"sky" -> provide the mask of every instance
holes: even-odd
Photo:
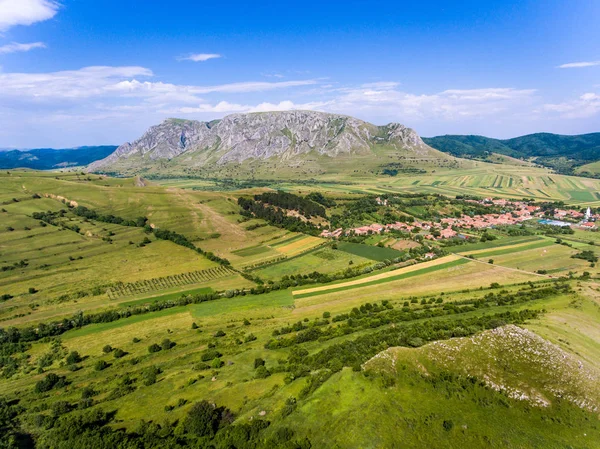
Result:
[[[225,2],[134,0],[0,0],[0,148],[71,147],[86,145],[117,144],[137,139],[147,128],[169,117],[203,120],[217,119],[232,113],[308,109],[349,115],[380,125],[396,121],[414,129],[422,136],[449,134],[479,134],[502,139],[535,132],[575,133],[600,132],[600,1],[595,0],[361,1],[230,1]]]

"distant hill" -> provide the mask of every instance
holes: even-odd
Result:
[[[414,130],[397,123],[377,126],[349,116],[311,111],[282,111],[245,114],[233,114],[211,122],[171,119],[152,127],[135,142],[122,144],[111,156],[90,165],[89,170],[111,174],[139,174],[146,177],[161,176],[200,176],[230,178],[260,177],[264,179],[285,178],[301,179],[323,174],[356,175],[388,174],[394,176],[403,173],[444,166],[456,167],[465,162],[433,149],[425,144]]]
[[[561,173],[572,174],[576,167],[595,161],[600,160],[600,133],[595,133],[571,136],[546,133],[537,133],[503,140],[474,135],[448,135],[422,139],[430,146],[441,151],[459,157],[484,159],[492,153],[500,154],[516,158],[535,159],[536,163],[552,168]]]
[[[87,165],[97,160],[102,159],[114,152],[117,146],[89,146],[67,149],[51,149],[47,148],[26,150],[14,150],[0,151],[0,169],[28,168],[39,170],[44,170],[61,168],[73,166],[82,166]]]

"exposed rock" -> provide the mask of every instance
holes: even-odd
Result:
[[[385,126],[376,126],[349,116],[311,111],[287,111],[229,115],[220,120],[208,122],[174,119],[169,119],[158,125],[152,127],[139,139],[132,143],[124,143],[111,155],[90,165],[89,171],[107,171],[116,166],[132,168],[157,161],[167,162],[175,159],[184,166],[193,167],[221,166],[227,164],[240,164],[247,160],[263,160],[275,158],[281,161],[299,160],[303,155],[311,154],[331,157],[373,154],[373,147],[378,144],[384,144],[415,156],[429,155],[438,158],[442,154],[428,147],[413,130],[397,123],[392,123]]]

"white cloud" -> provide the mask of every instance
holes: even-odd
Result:
[[[581,62],[568,63],[560,65],[559,64],[558,68],[582,68],[600,65],[600,61],[585,61]]]
[[[211,53],[213,54],[205,53],[201,53],[199,54],[192,54],[188,56],[178,58],[178,60],[183,61],[203,62],[208,60],[213,59],[221,58],[222,56],[223,55]]]
[[[312,102],[300,104],[296,104],[289,100],[285,100],[278,103],[273,103],[265,102],[255,105],[247,105],[231,103],[224,101],[219,102],[213,105],[206,103],[201,104],[196,107],[185,107],[162,110],[159,112],[167,114],[188,114],[211,113],[237,113],[260,112],[285,111],[290,110],[320,110],[328,104],[325,102]]]
[[[600,95],[596,93],[585,93],[578,98],[570,101],[554,104],[547,104],[543,105],[542,110],[548,112],[556,114],[561,118],[566,119],[580,119],[592,117],[600,113]]]
[[[4,31],[14,26],[21,25],[30,25],[37,22],[48,20],[55,16],[60,6],[59,3],[53,0],[0,0],[0,31]]]
[[[0,46],[0,54],[7,54],[19,52],[27,52],[33,50],[33,49],[46,48],[46,46],[43,42],[25,43],[18,43],[12,42],[14,43],[3,45],[5,46]]]
[[[139,76],[145,77],[152,76],[152,72],[147,68],[133,66],[127,67],[91,66],[79,70],[44,73],[0,73],[0,97],[11,97],[23,100],[63,99],[86,98],[101,95],[107,91],[107,87],[121,79]]]
[[[328,105],[328,109],[337,112],[341,112],[351,115],[361,111],[379,116],[395,117],[399,120],[423,120],[428,119],[459,120],[468,117],[480,117],[493,115],[508,110],[531,103],[536,91],[532,89],[498,88],[470,89],[453,89],[431,94],[417,94],[405,92],[398,89],[398,83],[390,82],[364,84],[359,87],[335,89],[335,93],[331,101]]]

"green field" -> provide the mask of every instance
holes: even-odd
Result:
[[[600,233],[577,230],[572,234],[548,235],[536,223],[524,224],[529,236],[512,237],[505,228],[491,230],[495,240],[445,247],[443,242],[393,235],[332,241],[290,230],[241,214],[236,200],[263,190],[192,190],[200,186],[216,188],[215,182],[180,179],[138,188],[133,180],[59,173],[14,172],[0,174],[0,265],[6,268],[0,274],[0,339],[0,429],[8,435],[30,436],[49,448],[93,447],[99,440],[116,447],[308,448],[403,447],[426,448],[596,448],[600,439],[600,326],[600,267],[590,260],[572,257],[600,255]],[[519,197],[531,193],[572,202],[585,201],[583,191],[595,187],[597,180],[564,177],[525,166],[488,170],[477,161],[474,168],[423,175],[418,183],[410,176],[369,179],[358,176],[354,183],[277,184],[285,190],[331,192],[338,204],[327,213],[344,213],[343,205],[371,192],[482,193]],[[80,217],[59,196],[99,212],[133,220],[144,215],[155,228],[176,232],[187,239],[161,240],[155,230]],[[196,403],[208,400],[208,411],[219,410],[214,436],[197,437],[187,425]],[[66,211],[51,224],[32,218],[34,212]],[[376,244],[393,245],[398,239],[412,249],[399,251]],[[65,378],[45,391],[50,374]],[[415,214],[430,213],[432,205],[411,208]],[[483,231],[469,230],[475,240],[483,236]],[[109,288],[123,292],[109,297]],[[229,265],[211,254],[228,259]]]
[[[393,259],[402,256],[404,252],[385,247],[379,247],[367,245],[344,242],[338,245],[339,250],[361,257],[377,261],[382,261],[388,259]]]

